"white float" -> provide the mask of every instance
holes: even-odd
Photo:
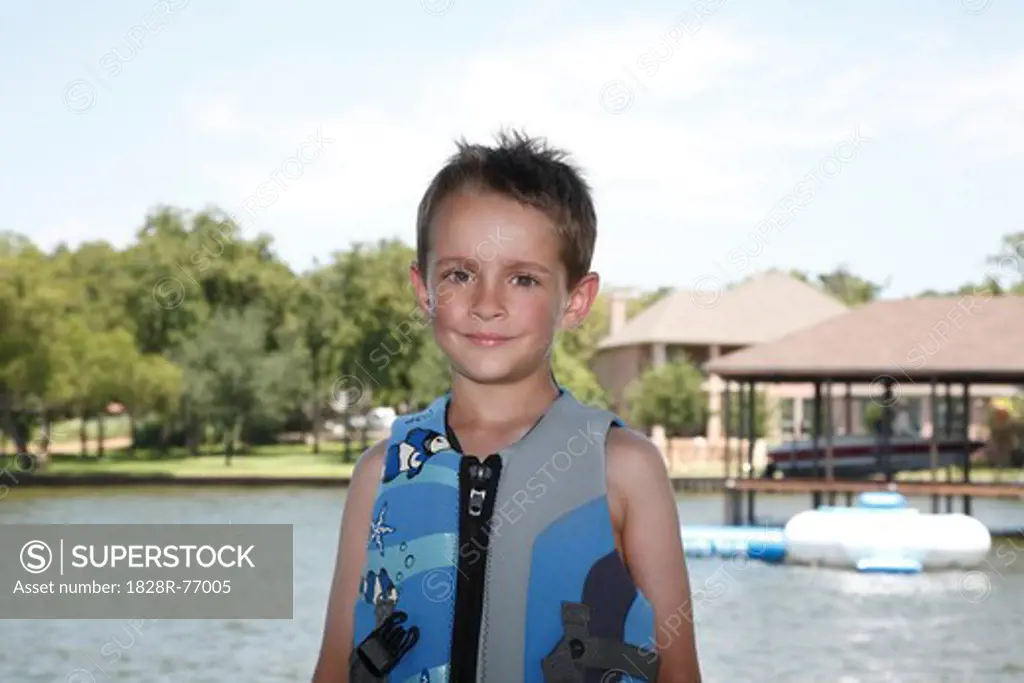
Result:
[[[909,507],[905,498],[899,493],[861,493],[855,507],[823,507],[797,514],[788,521],[783,530],[786,563],[852,568],[863,571],[916,573],[920,571],[975,567],[983,563],[991,547],[991,535],[985,525],[970,516],[955,513],[927,514]]]

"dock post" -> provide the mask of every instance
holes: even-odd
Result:
[[[731,497],[730,490],[730,482],[727,478],[724,483],[723,496],[723,525],[730,526]]]
[[[757,410],[756,393],[756,385],[755,381],[750,381],[747,399],[746,423],[747,451],[745,478],[754,478],[753,460],[758,438],[756,415]],[[755,491],[751,489],[747,492],[746,501],[746,521],[750,526],[754,526]]]
[[[821,467],[820,437],[822,432],[822,392],[820,382],[814,382],[813,432],[812,441],[815,461],[814,477],[820,479],[822,474]]]
[[[894,406],[898,399],[893,397],[893,382],[891,378],[885,378],[883,382],[882,415],[880,435],[880,453],[884,453],[884,465],[885,481],[890,484],[894,479],[892,456],[892,446]]]
[[[732,524],[731,514],[732,510],[732,493],[734,485],[732,479],[727,476],[723,485],[723,524],[726,526],[731,526]]]
[[[971,484],[971,451],[970,430],[972,419],[972,403],[969,382],[963,384],[962,402],[963,418],[963,432],[962,432],[964,451],[963,464],[963,483],[967,484]],[[964,514],[970,516],[972,509],[972,497],[968,494],[964,494],[962,503]]]
[[[954,408],[952,389],[952,384],[946,381],[944,394],[945,404],[944,424],[943,437],[952,441],[954,434],[953,426],[954,422],[953,412]],[[953,495],[946,495],[946,513],[953,513]],[[953,480],[952,473],[952,464],[946,464],[946,482],[951,484]]]
[[[830,482],[834,481],[835,477],[834,464],[834,437],[835,425],[833,391],[833,383],[830,378],[825,385],[825,413],[826,459],[826,479]],[[827,499],[830,506],[835,506],[836,492],[833,490],[829,490]]]
[[[742,517],[742,492],[736,489],[734,480],[730,479],[725,482],[725,526],[740,526]]]
[[[929,405],[931,428],[929,454],[931,474],[932,483],[938,482],[938,446],[939,432],[938,423],[939,419],[937,385],[936,380],[933,378],[930,385],[931,391],[929,401]],[[938,494],[931,495],[931,514],[939,514],[941,502]]]

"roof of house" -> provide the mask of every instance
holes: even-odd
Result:
[[[755,275],[729,289],[679,290],[672,292],[626,322],[623,328],[598,343],[598,350],[653,343],[700,345],[711,344],[744,346],[761,343],[844,313],[849,310],[843,303],[810,285],[779,271],[767,271]]]
[[[835,381],[880,380],[889,377],[896,381],[941,381],[1024,384],[1024,296],[992,296],[984,291],[961,296],[878,301],[763,344],[740,350],[709,362],[706,369],[725,378],[762,381],[810,381],[828,379]]]

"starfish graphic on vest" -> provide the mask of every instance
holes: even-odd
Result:
[[[382,558],[384,555],[384,536],[395,532],[397,530],[393,527],[386,524],[385,518],[387,511],[387,504],[385,503],[380,510],[376,519],[371,524],[370,534],[369,539],[370,545],[376,545]]]

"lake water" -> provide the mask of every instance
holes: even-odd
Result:
[[[1020,682],[1024,671],[1024,538],[1002,540],[979,573],[949,572],[912,576],[862,575],[847,571],[764,565],[740,560],[690,559],[692,589],[707,597],[695,600],[697,639],[705,682],[855,683],[859,682],[930,683]],[[52,490],[15,488],[0,504],[0,523],[284,523],[294,525],[294,618],[290,621],[208,620],[130,622],[126,620],[66,621],[0,620],[0,680],[21,683],[226,683],[276,683],[309,681],[319,648],[325,603],[334,560],[344,489],[148,489]],[[680,495],[679,508],[683,523],[720,523],[723,507],[720,495]],[[1024,527],[1024,503],[975,500],[975,515],[991,527]],[[780,519],[806,508],[806,499],[763,497],[758,500],[758,513]],[[118,661],[100,654],[105,645],[116,642],[122,650]],[[914,502],[926,511],[927,500]]]

